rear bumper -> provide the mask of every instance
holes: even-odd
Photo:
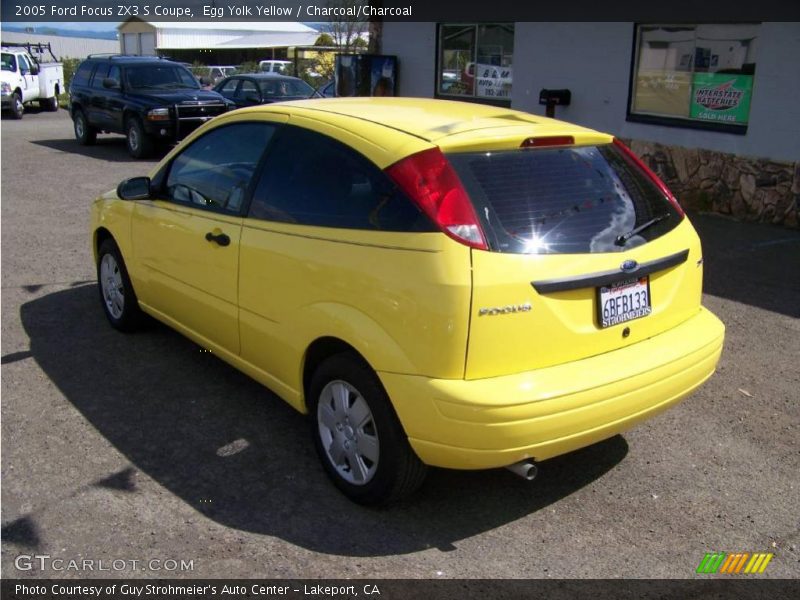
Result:
[[[617,434],[679,402],[713,374],[721,353],[725,326],[709,311],[701,309],[697,315],[669,331],[622,349],[566,364],[513,375],[477,380],[445,380],[380,372],[380,377],[416,452],[422,461],[430,465],[460,469],[478,469],[500,467],[525,459],[544,460],[597,442]]]

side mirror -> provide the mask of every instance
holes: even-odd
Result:
[[[32,64],[30,68],[30,71],[31,75],[38,75],[40,71],[40,70],[37,64]]]
[[[143,176],[126,179],[117,186],[117,196],[122,199],[127,200],[143,200],[151,198],[151,181],[149,177]]]
[[[120,88],[120,83],[116,79],[110,78],[104,78],[102,84],[104,88],[109,89],[116,89]]]

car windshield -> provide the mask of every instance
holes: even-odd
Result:
[[[7,71],[16,72],[16,60],[13,54],[9,53],[2,53],[2,70]]]
[[[187,69],[179,66],[163,65],[150,65],[129,67],[126,71],[127,84],[129,88],[134,89],[199,89],[199,84]]]
[[[260,86],[262,93],[266,99],[277,98],[307,98],[314,94],[314,88],[302,80],[284,79],[273,81],[261,81]]]

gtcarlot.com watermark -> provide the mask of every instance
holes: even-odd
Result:
[[[165,572],[185,572],[194,570],[194,560],[163,558],[141,559],[99,559],[83,558],[77,559],[55,558],[45,554],[23,554],[17,556],[14,561],[15,568],[20,571],[33,571],[31,570],[62,572],[119,572],[142,571]]]

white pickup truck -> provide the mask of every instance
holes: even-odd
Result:
[[[2,111],[9,111],[13,119],[22,119],[24,112],[24,104],[33,101],[38,101],[42,109],[52,111],[58,110],[58,95],[65,91],[63,69],[63,65],[56,61],[48,44],[4,44],[2,46],[2,69],[0,73],[0,95],[2,99]],[[45,51],[49,52],[53,60],[49,62],[42,61]],[[38,53],[38,58],[33,57]]]

